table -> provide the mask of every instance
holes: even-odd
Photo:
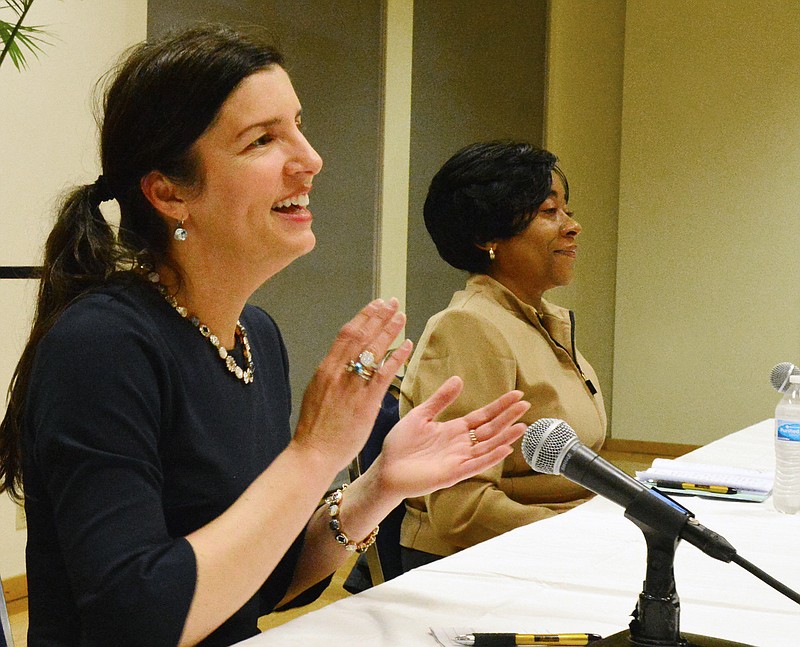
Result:
[[[534,633],[589,632],[607,636],[626,629],[643,583],[647,552],[642,532],[623,516],[623,508],[598,497],[564,514],[517,529],[351,597],[339,601],[238,644],[250,647],[329,644],[377,647],[436,646],[430,627]],[[675,560],[675,579],[681,603],[681,632],[719,637],[763,647],[800,644],[800,607],[738,566],[714,560],[684,541],[680,543]],[[784,515],[775,511],[770,498],[762,503],[683,497],[679,500],[707,527],[727,538],[740,555],[796,591],[800,589],[800,515]],[[682,460],[768,470],[774,469],[773,422],[770,418],[687,454]]]

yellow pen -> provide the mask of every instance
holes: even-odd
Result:
[[[698,484],[683,482],[657,480],[653,483],[656,487],[660,487],[685,490],[704,491],[722,494],[736,494],[737,490],[728,486],[704,484]]]
[[[573,646],[584,646],[601,639],[600,635],[588,633],[540,634],[490,633],[476,633],[456,636],[454,640],[459,644],[468,647],[513,647],[521,645],[550,645]]]

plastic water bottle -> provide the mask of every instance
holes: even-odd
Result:
[[[773,503],[776,510],[783,513],[792,514],[800,512],[800,375],[791,375],[789,385],[775,410],[775,426],[776,430],[775,441],[776,465],[773,493]]]

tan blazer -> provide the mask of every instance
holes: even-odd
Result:
[[[575,347],[572,312],[544,301],[541,314],[515,297],[510,291],[486,275],[470,275],[465,290],[455,293],[448,308],[430,318],[411,360],[402,385],[400,405],[401,416],[428,397],[448,376],[459,375],[465,382],[461,396],[440,416],[440,420],[458,417],[489,402],[512,389],[521,389],[532,406],[522,419],[528,425],[543,417],[561,418],[570,424],[584,444],[598,451],[605,438],[607,420],[596,374]],[[524,460],[518,440],[512,454],[495,467],[475,477],[426,496],[407,500],[400,545],[439,555],[448,555],[517,527],[554,515],[585,501],[592,494],[562,476],[535,474]]]

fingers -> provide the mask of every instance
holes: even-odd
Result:
[[[528,427],[523,423],[517,423],[502,429],[490,437],[473,445],[470,450],[471,456],[462,461],[453,467],[449,475],[449,483],[453,484],[481,473],[495,465],[511,454],[513,449],[510,445],[523,435]]]
[[[396,311],[381,328],[377,322],[370,322],[366,329],[367,340],[365,340],[367,346],[375,355],[377,361],[381,360],[392,343],[405,326],[406,318],[404,313]],[[378,327],[377,333],[371,332],[374,327]]]
[[[470,426],[479,442],[487,442],[495,439],[500,431],[516,422],[531,406],[529,402],[525,401],[512,401],[506,408],[499,411],[495,417],[485,422],[477,427]]]
[[[398,348],[393,351],[380,368],[377,373],[386,379],[388,384],[398,372],[400,368],[405,362],[411,354],[413,348],[413,344],[409,339],[405,339]]]
[[[342,344],[350,347],[351,352],[356,349],[359,353],[366,348],[374,345],[370,350],[379,358],[383,356],[389,346],[405,325],[405,315],[398,311],[399,303],[396,298],[391,298],[388,302],[378,299],[370,303],[342,328],[337,341],[341,340]]]
[[[369,351],[375,357],[375,363],[379,364],[390,346],[404,327],[406,319],[404,314],[398,311],[399,302],[393,298],[386,302],[378,298],[367,305],[349,322],[342,327],[326,359],[332,362],[346,365],[349,361],[354,360],[364,351]],[[404,348],[392,364],[397,369],[409,355],[403,356],[404,351],[410,353],[410,349]]]
[[[368,304],[354,317],[341,328],[329,353],[329,357],[335,357],[337,361],[348,360],[358,355],[376,333],[378,329],[397,312],[397,301],[393,300],[387,303],[380,299],[376,299]]]
[[[360,329],[376,316],[386,316],[394,313],[400,304],[394,297],[387,302],[379,298],[372,301],[365,306],[343,327],[343,331],[351,326],[356,329]]]
[[[484,452],[462,463],[454,470],[453,477],[453,483],[457,482],[476,475],[487,470],[495,465],[513,452],[512,447],[508,444],[494,448],[488,452]],[[525,427],[523,426],[520,435],[524,432]]]
[[[433,419],[448,406],[457,399],[463,387],[463,380],[459,377],[455,376],[451,376],[426,400],[413,410],[427,419]]]
[[[528,428],[524,423],[514,423],[514,424],[494,429],[491,433],[472,445],[473,452],[473,456],[479,456],[484,453],[492,451],[498,447],[509,446],[521,437]],[[477,437],[479,432],[475,432]]]
[[[509,426],[501,427],[492,431],[490,435],[472,446],[472,456],[459,466],[459,479],[468,478],[493,466],[512,453],[513,449],[511,445],[523,435],[527,429],[526,423],[516,423]],[[514,406],[521,416],[528,407],[521,409]],[[495,426],[495,420],[484,426],[488,428]],[[528,404],[520,402],[516,405]]]
[[[512,390],[501,396],[492,402],[479,409],[475,410],[464,416],[464,420],[470,429],[476,429],[482,425],[500,415],[515,403],[520,401],[524,392],[517,390]],[[526,410],[531,405],[527,404]]]

